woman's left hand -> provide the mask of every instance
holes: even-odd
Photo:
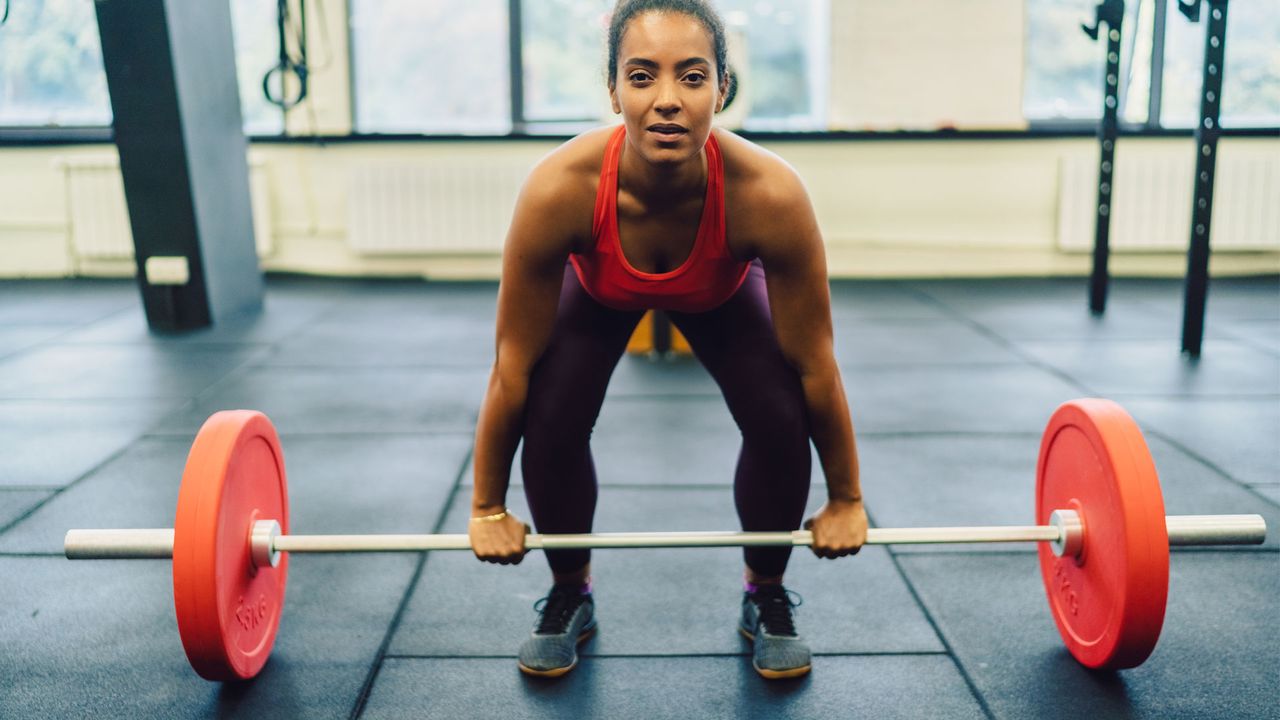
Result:
[[[805,521],[804,528],[812,531],[813,539],[811,550],[819,557],[831,559],[857,553],[866,540],[868,521],[862,501],[836,500],[829,500],[818,512],[815,516]]]

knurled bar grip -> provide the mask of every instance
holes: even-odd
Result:
[[[650,532],[544,535],[526,535],[526,549],[574,549],[812,545],[812,534],[807,531],[787,532]],[[274,535],[269,551],[301,553],[410,552],[437,550],[470,550],[469,536],[463,534],[386,535]],[[869,528],[866,544],[996,543],[1001,542],[1063,542],[1068,531],[1056,525],[1034,526],[902,528]],[[172,557],[173,529],[99,530],[78,529],[67,532],[63,549],[68,559],[139,559]],[[1170,546],[1209,545],[1254,545],[1264,543],[1267,527],[1264,517],[1255,515],[1206,515],[1166,516],[1166,523]]]

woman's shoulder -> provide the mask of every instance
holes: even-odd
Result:
[[[603,163],[603,156],[608,141],[616,128],[604,127],[586,131],[558,146],[540,160],[531,171],[530,180],[543,185],[550,183],[556,185],[560,190],[566,189],[566,184],[579,184],[582,180],[598,177]]]
[[[776,203],[784,203],[804,199],[805,195],[798,173],[786,160],[757,144],[726,129],[717,128],[713,131],[721,149],[724,165],[725,183],[727,189],[756,203],[763,203],[776,207]]]
[[[596,192],[606,144],[614,128],[601,128],[585,132],[553,149],[534,166],[526,177],[520,192],[518,220],[536,225],[551,236],[565,238],[577,250],[590,239]]]

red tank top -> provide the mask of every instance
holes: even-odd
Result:
[[[746,278],[750,264],[733,259],[727,248],[723,184],[723,160],[714,134],[710,135],[705,145],[708,173],[707,188],[701,218],[693,248],[687,260],[678,268],[665,273],[644,273],[632,267],[624,256],[620,242],[617,214],[618,165],[626,135],[624,126],[619,126],[607,144],[596,198],[593,226],[594,247],[588,253],[571,254],[570,260],[583,286],[592,297],[602,304],[620,310],[641,310],[653,308],[683,312],[704,312],[720,305],[735,293]]]

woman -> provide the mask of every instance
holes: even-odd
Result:
[[[855,443],[842,383],[834,356],[824,247],[810,202],[796,173],[782,159],[727,131],[712,128],[712,120],[731,96],[723,24],[705,0],[619,0],[609,33],[608,90],[623,126],[587,132],[555,150],[532,170],[519,196],[504,253],[497,317],[497,356],[477,424],[470,542],[480,560],[508,564],[522,560],[526,525],[505,508],[513,452],[523,438],[522,468],[529,507],[540,533],[590,533],[597,492],[589,440],[610,376],[645,308],[665,309],[721,388],[744,440],[735,476],[735,504],[746,531],[794,530],[802,520],[810,479],[809,439],[817,448],[827,482],[829,501],[806,525],[814,532],[813,552],[828,559],[857,552],[865,539],[867,523],[859,487]],[[788,592],[781,583],[791,548],[744,548],[746,568],[740,631],[753,641],[753,666],[766,678],[796,677],[810,670],[810,651],[795,631]],[[531,637],[521,647],[518,667],[527,674],[558,677],[577,665],[576,645],[596,630],[588,551],[547,551],[554,582]]]

